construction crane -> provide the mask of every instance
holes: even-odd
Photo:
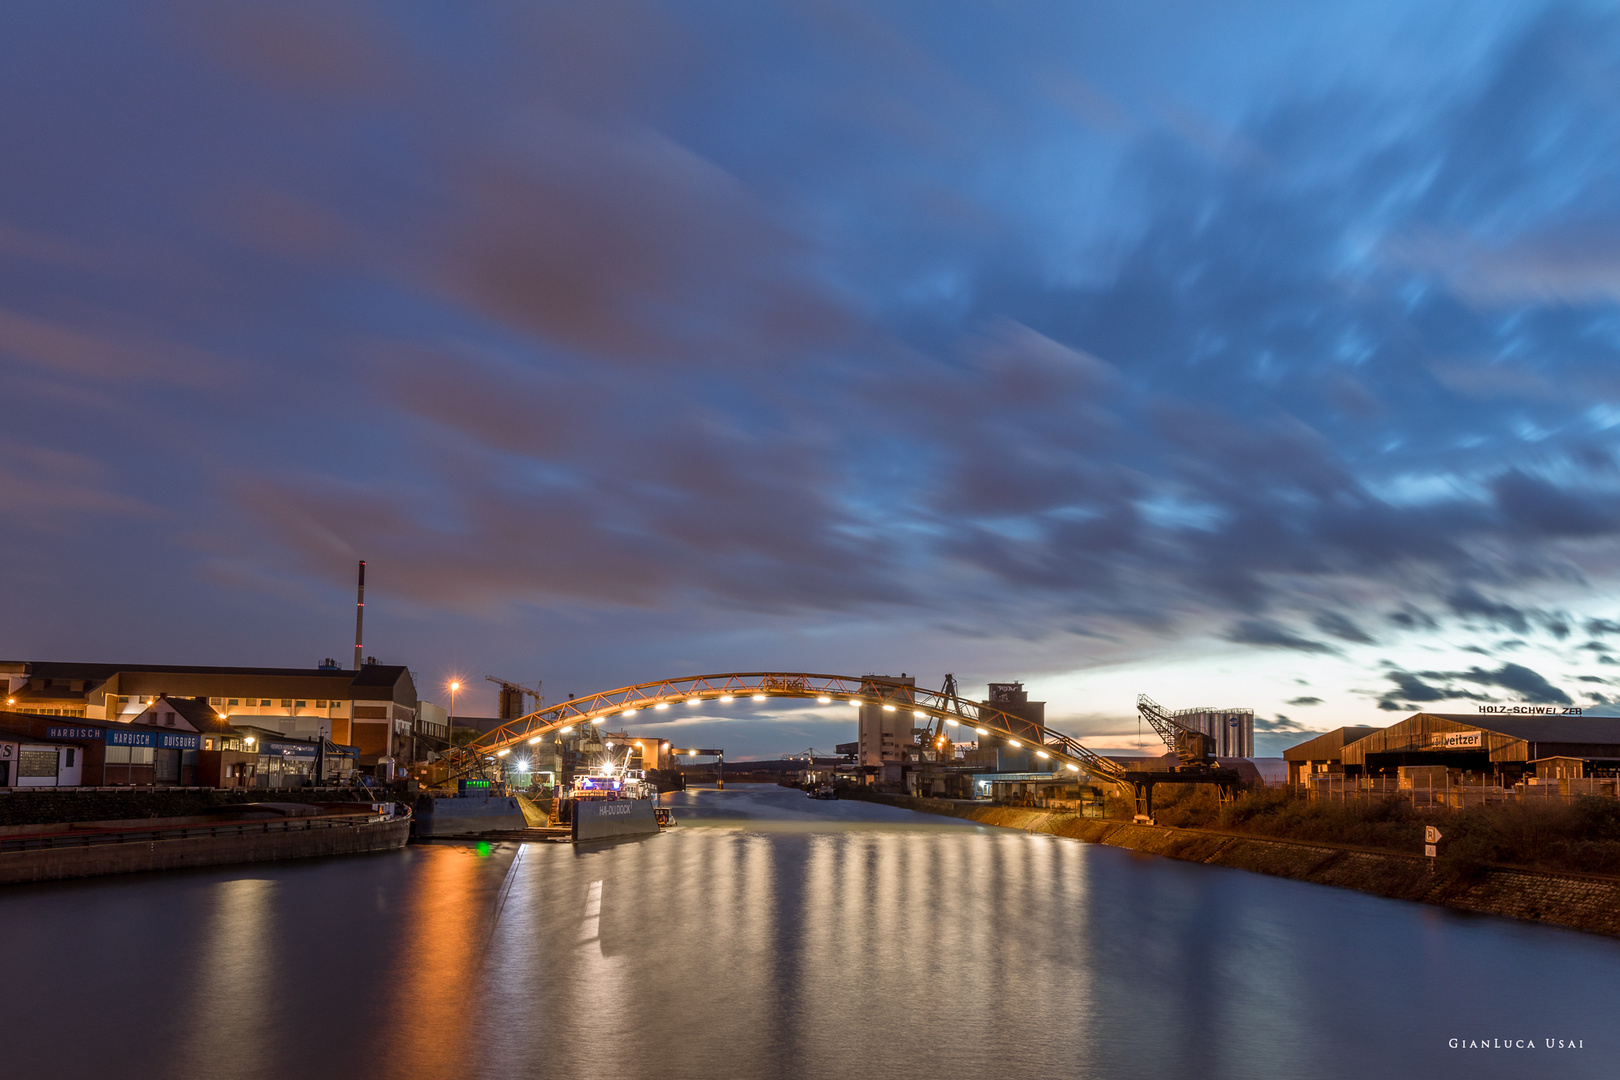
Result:
[[[1206,766],[1211,762],[1215,751],[1214,739],[1203,731],[1191,728],[1183,724],[1146,694],[1138,694],[1137,707],[1140,715],[1147,720],[1172,752],[1176,753],[1183,766]]]
[[[497,684],[501,687],[499,717],[503,720],[511,720],[543,709],[544,697],[541,689],[543,682],[538,679],[534,689],[491,676],[485,676],[486,680]],[[533,698],[533,709],[524,708],[525,698]]]

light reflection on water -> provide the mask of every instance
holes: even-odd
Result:
[[[15,1075],[156,1077],[857,1077],[1284,1077],[1613,1075],[1609,1017],[1620,1002],[1620,943],[1591,937],[856,803],[818,803],[783,789],[746,787],[669,796],[681,824],[657,838],[577,848],[566,845],[416,846],[396,854],[27,887],[0,892],[0,928],[9,944],[0,1011],[29,1037],[12,1041]],[[1448,1050],[1450,1037],[1585,1038],[1584,1052]]]

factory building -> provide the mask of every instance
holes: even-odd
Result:
[[[879,769],[886,765],[898,766],[908,760],[908,751],[915,750],[915,735],[917,720],[913,713],[915,705],[915,679],[903,673],[898,677],[869,675],[862,679],[862,694],[878,698],[878,703],[863,702],[858,709],[858,762],[863,766]]]
[[[1045,722],[1045,701],[1030,701],[1021,682],[988,683],[988,695],[979,705],[1008,714],[1008,727],[1023,745],[1017,748],[1009,746],[1006,739],[993,735],[978,736],[977,749],[968,753],[964,762],[989,773],[1019,773],[1031,770],[1034,748],[1043,743],[1042,729]]]
[[[1551,715],[1465,714],[1419,713],[1343,746],[1341,756],[1345,775],[1396,775],[1402,767],[1443,766],[1448,772],[1507,787],[1530,775],[1606,777],[1620,776],[1620,718]]]

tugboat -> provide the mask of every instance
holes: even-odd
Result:
[[[809,795],[812,799],[825,800],[836,800],[838,797],[836,790],[831,784],[823,783],[810,791]]]

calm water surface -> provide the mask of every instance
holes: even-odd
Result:
[[[1620,1074],[1620,942],[852,802],[822,803],[774,786],[670,795],[680,827],[644,840],[577,849],[567,845],[413,846],[401,853],[0,889],[0,1075],[23,1077],[467,1078],[1000,1077],[1612,1077]],[[1452,1039],[1537,1039],[1538,1050],[1450,1050]],[[1544,1038],[1584,1039],[1584,1050],[1541,1049]]]

